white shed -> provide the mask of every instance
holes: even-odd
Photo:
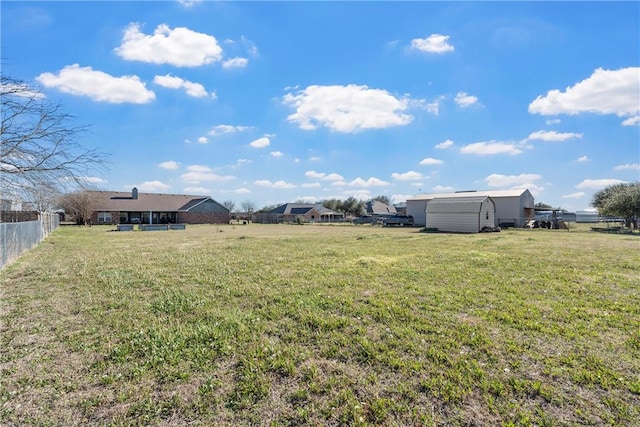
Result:
[[[496,225],[503,226],[522,227],[528,219],[534,219],[534,198],[528,189],[517,189],[515,190],[499,190],[473,191],[449,193],[439,193],[418,195],[407,200],[406,214],[414,216],[414,224],[417,226],[426,226],[426,218],[425,214],[428,203],[432,200],[443,198],[463,198],[473,196],[488,196],[492,198],[496,207]]]
[[[431,200],[427,205],[426,210],[426,227],[436,229],[439,231],[469,233],[478,233],[485,227],[495,228],[496,215],[495,217],[496,209],[495,204],[491,197],[487,196],[470,196],[466,197],[439,198]]]

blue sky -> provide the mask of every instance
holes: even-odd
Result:
[[[51,100],[61,102],[78,123],[91,126],[83,145],[111,153],[109,171],[86,178],[94,187],[105,190],[177,193],[209,195],[219,201],[252,201],[257,207],[291,201],[314,201],[352,196],[364,200],[383,194],[398,203],[420,193],[521,188],[528,188],[538,201],[572,210],[588,209],[593,192],[613,183],[638,181],[640,174],[640,3],[634,2],[183,2],[2,2],[2,73],[38,85]]]

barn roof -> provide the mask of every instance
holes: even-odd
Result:
[[[493,204],[491,197],[484,195],[473,195],[475,196],[459,197],[445,197],[433,199],[427,204],[426,211],[428,213],[447,213],[451,212],[460,213],[475,213],[479,212],[482,203],[489,202]]]
[[[469,191],[465,191],[449,193],[440,193],[420,194],[406,200],[411,201],[425,201],[443,198],[461,198],[475,196],[489,196],[494,199],[505,197],[519,197],[529,191],[528,189],[514,189],[512,190],[491,190]]]

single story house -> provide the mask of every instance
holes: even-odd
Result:
[[[299,219],[305,222],[339,222],[344,221],[344,214],[329,209],[320,204],[298,203],[286,203],[275,208],[265,213],[258,213],[253,216],[253,221],[259,223],[278,223],[295,222]]]
[[[136,187],[130,192],[98,191],[90,191],[93,207],[92,224],[171,224],[176,223],[189,224],[226,223],[230,222],[230,213],[228,209],[208,196],[146,193],[139,193]]]
[[[495,226],[496,216],[495,218],[496,208],[491,196],[468,196],[466,197],[457,197],[437,198],[430,201],[426,207],[426,227],[447,232],[472,233],[478,233],[485,228],[493,229]]]
[[[421,194],[407,200],[407,214],[413,216],[415,225],[420,226],[426,226],[427,223],[426,218],[427,206],[430,201],[441,198],[456,198],[474,196],[490,196],[494,203],[496,208],[496,225],[503,227],[523,227],[528,220],[535,218],[534,204],[535,206],[534,198],[528,189],[517,189],[515,190],[465,191],[450,193]]]

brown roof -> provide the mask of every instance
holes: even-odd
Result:
[[[139,192],[137,199],[134,199],[131,192],[99,191],[90,191],[95,199],[95,211],[126,211],[131,212],[162,211],[167,212],[188,210],[211,197],[206,196],[169,194],[145,193]]]

